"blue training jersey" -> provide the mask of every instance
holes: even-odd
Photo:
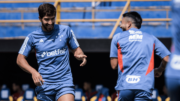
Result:
[[[38,71],[41,75],[44,81],[45,81],[44,84],[73,84],[73,82],[71,70],[69,62],[69,52],[68,48],[72,49],[73,50],[80,46],[79,45],[73,32],[68,26],[60,25],[54,25],[54,29],[50,32],[44,32],[42,29],[42,28],[31,33],[26,37],[22,46],[19,52],[19,54],[21,54],[27,57],[31,50],[34,49],[35,49],[36,54],[37,62],[39,66]]]
[[[169,50],[155,37],[152,35],[145,33],[140,30],[135,28],[131,28],[130,30],[119,33],[114,36],[111,43],[110,57],[113,58],[113,57],[118,58],[118,77],[117,84],[115,88],[117,90],[133,89],[144,90],[151,93],[153,88],[154,88],[154,53],[162,58],[170,54]]]
[[[169,61],[166,68],[165,76],[167,77],[180,78],[180,0],[172,0],[171,5],[172,15],[171,13],[172,17],[172,33],[173,37],[174,51],[170,57]]]

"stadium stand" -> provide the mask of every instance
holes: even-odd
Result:
[[[92,2],[70,2],[61,0],[60,6],[59,8],[57,7],[59,13],[60,19],[56,21],[60,21],[62,25],[63,24],[71,26],[71,27],[74,31],[78,39],[79,38],[108,38],[115,24],[127,2],[122,1],[116,2],[118,1],[106,2],[100,2],[95,6],[94,7]],[[11,37],[24,37],[28,34],[34,30],[38,29],[40,25],[40,23],[38,23],[38,18],[37,7],[44,2],[20,3],[2,3],[1,1],[0,8],[0,24],[2,33],[0,36],[0,38]],[[130,4],[130,10],[134,10],[139,12],[143,19],[149,20],[143,22],[142,30],[144,31],[151,32],[148,34],[152,34],[158,37],[171,37],[170,28],[170,23],[168,18],[171,18],[169,10],[170,1],[169,0],[145,1],[141,0],[143,1],[131,1]],[[21,20],[25,20],[23,21],[26,22],[26,20],[34,20],[30,23],[21,23],[20,19]],[[20,20],[18,21],[14,21],[17,23],[4,23],[7,21],[11,22],[10,20]],[[122,32],[122,30],[118,28],[117,28],[115,32],[115,33],[120,32]],[[50,3],[54,4],[55,3],[50,0],[46,0],[48,1],[46,2],[51,1]],[[163,19],[165,20],[158,20],[159,18]],[[109,3],[107,4],[102,4],[104,3]],[[96,20],[91,20],[93,19],[98,19]],[[160,31],[164,31],[160,33],[159,34]],[[5,21],[1,21],[3,20],[7,20]]]

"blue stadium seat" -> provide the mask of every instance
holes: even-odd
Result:
[[[0,4],[0,8],[26,8],[31,7],[29,8],[39,7],[39,5],[40,5],[44,2],[40,3],[2,3]],[[53,3],[55,2],[51,3],[51,4],[55,4]]]
[[[10,91],[8,88],[4,88],[0,90],[0,101],[9,101]]]
[[[81,88],[77,88],[76,90],[75,88],[75,101],[82,101],[82,97],[84,94],[83,95],[83,90]]]
[[[159,93],[157,89],[154,89],[152,93],[152,100],[155,101],[161,101],[161,99],[159,95]]]
[[[61,7],[91,7],[91,2],[63,2],[62,4],[61,2]]]
[[[30,85],[28,84],[22,84],[22,88],[24,92],[25,91],[28,89],[29,89]]]
[[[103,85],[101,84],[97,84],[95,87],[96,92],[97,91],[101,91],[99,90],[103,89]]]
[[[142,7],[143,5],[143,7],[150,6],[170,6],[170,1],[162,1],[164,2],[160,1],[153,1],[155,2],[151,1],[142,2],[142,1],[137,2],[139,1],[135,2],[132,1],[131,4],[131,6],[138,6]],[[119,6],[117,7],[122,6],[123,6],[127,3],[125,2],[112,2],[111,6]]]
[[[96,100],[94,101],[98,101],[101,96],[102,98],[101,97],[102,101],[107,101],[107,97],[109,96],[109,89],[104,87],[103,88],[99,90],[96,96],[97,96]]]
[[[34,89],[32,89],[30,88],[26,90],[23,96],[23,101],[34,101],[34,98],[35,94]]]

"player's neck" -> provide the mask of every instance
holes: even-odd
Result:
[[[139,29],[135,26],[131,26],[131,27],[127,29],[130,30],[132,28]]]

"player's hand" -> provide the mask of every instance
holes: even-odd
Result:
[[[79,60],[83,60],[83,58],[87,58],[87,56],[85,55],[75,55],[76,59]]]
[[[156,77],[160,77],[162,75],[163,71],[162,72],[159,68],[155,68],[154,71],[154,76]]]
[[[34,82],[34,83],[36,86],[40,86],[43,85],[44,80],[43,80],[41,75],[36,71],[37,72],[32,73],[32,78]]]
[[[78,60],[82,60],[82,63],[79,65],[82,66],[86,65],[87,61],[86,58],[88,57],[85,55],[75,55],[76,59]]]
[[[81,62],[80,66],[85,66],[87,62],[86,58],[83,58],[82,63]]]

